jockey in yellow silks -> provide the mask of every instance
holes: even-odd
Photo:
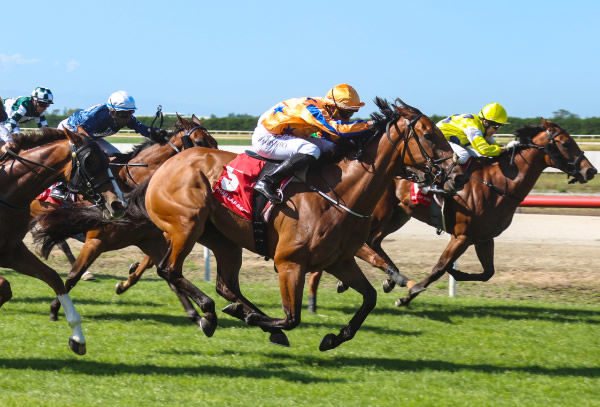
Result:
[[[456,114],[448,117],[440,121],[436,124],[450,143],[451,147],[457,155],[459,164],[463,164],[467,162],[470,157],[483,156],[494,157],[499,155],[503,151],[508,148],[513,148],[518,142],[511,142],[504,148],[498,145],[493,137],[502,126],[508,123],[508,117],[505,109],[499,103],[490,103],[483,107],[478,115],[470,114]]]
[[[314,162],[320,157],[321,152],[328,151],[334,148],[336,139],[358,135],[367,131],[372,123],[362,120],[350,121],[351,116],[364,105],[355,89],[346,83],[334,87],[328,91],[325,97],[304,97],[289,99],[274,106],[261,115],[252,136],[252,145],[257,154],[269,159],[284,160],[278,167],[258,181],[254,188],[274,203],[281,203],[283,199],[281,194],[277,189],[282,180]]]

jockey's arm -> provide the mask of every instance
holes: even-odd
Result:
[[[489,144],[483,136],[483,133],[478,129],[474,127],[468,127],[465,132],[470,143],[472,148],[479,153],[484,156],[494,157],[499,155],[502,151],[501,146],[494,144]]]

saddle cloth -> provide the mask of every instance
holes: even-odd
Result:
[[[411,190],[410,194],[411,202],[415,204],[418,204],[429,207],[431,206],[431,193],[423,193],[417,184],[411,181]]]

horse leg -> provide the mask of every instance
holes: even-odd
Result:
[[[322,276],[322,271],[317,271],[319,272],[314,272],[310,273],[309,278],[309,286],[308,307],[308,311],[315,313],[317,309],[317,292],[319,283]]]
[[[251,317],[256,314],[265,315],[262,311],[242,294],[239,284],[239,272],[242,262],[242,249],[221,235],[211,233],[210,236],[203,236],[202,243],[207,245],[215,257],[217,265],[217,275],[216,290],[218,294],[232,303],[224,308],[222,311],[245,322]],[[284,346],[289,346],[289,340],[280,328],[260,327],[266,332],[270,332],[270,342],[276,344]]]
[[[401,274],[398,269],[381,246],[381,240],[377,240],[368,245],[364,243],[355,255],[373,266],[380,269],[385,272],[388,276],[387,280],[384,281],[383,288],[386,293],[390,292],[397,283],[401,287],[412,286],[415,282],[410,281],[407,277]]]
[[[203,231],[202,223],[195,219],[185,223],[177,224],[171,224],[171,229],[168,233],[170,237],[169,246],[164,258],[158,265],[157,270],[158,274],[166,280],[175,292],[189,298],[198,305],[205,315],[198,319],[199,326],[207,337],[211,337],[216,329],[217,325],[217,316],[215,310],[215,304],[213,300],[183,276],[182,271],[184,260],[191,251],[194,245]]]
[[[345,261],[337,263],[331,266],[326,270],[333,275],[358,292],[363,295],[363,302],[360,307],[346,326],[342,329],[338,335],[330,333],[324,336],[319,347],[320,352],[335,348],[341,344],[352,339],[368,315],[376,305],[377,293],[373,287],[362,272],[354,259],[350,259]]]
[[[3,266],[13,269],[23,274],[40,279],[50,286],[53,289],[64,308],[67,321],[72,328],[73,334],[69,340],[69,346],[76,354],[83,355],[86,353],[86,342],[81,327],[81,318],[74,306],[60,277],[56,271],[50,268],[29,251],[22,241],[11,254],[10,259],[4,262]]]
[[[69,273],[65,281],[66,292],[69,292],[77,283],[83,274],[87,269],[99,256],[103,251],[102,240],[93,238],[94,239],[86,239],[86,240],[78,256],[73,264]],[[54,321],[58,320],[58,312],[61,306],[61,302],[57,296],[52,302],[50,306],[50,320]]]
[[[0,307],[5,303],[9,301],[12,297],[12,292],[10,284],[7,280],[0,276]]]
[[[130,268],[129,274],[127,280],[117,283],[115,288],[116,294],[122,294],[130,288],[137,283],[147,269],[153,267],[154,263],[148,254],[142,261],[141,263],[131,263]]]
[[[408,296],[396,300],[395,305],[399,307],[402,306],[406,306],[420,293],[425,290],[432,283],[440,278],[445,272],[451,272],[453,264],[466,250],[470,243],[465,235],[461,235],[458,237],[452,236],[450,241],[436,264],[433,268],[431,273],[424,279],[410,288]]]
[[[487,281],[494,275],[495,271],[493,258],[494,254],[494,243],[493,238],[485,241],[474,243],[477,256],[483,268],[482,273],[472,274],[463,272],[452,268],[447,271],[454,277],[456,281]]]
[[[73,265],[75,261],[75,258],[69,246],[65,240],[61,240],[61,241],[57,243],[58,246],[63,252],[67,258],[70,264]]]

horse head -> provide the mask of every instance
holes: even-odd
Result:
[[[71,165],[67,165],[63,170],[63,174],[68,181],[68,187],[72,192],[82,194],[85,199],[89,200],[102,208],[103,216],[107,219],[119,218],[124,215],[127,205],[109,167],[109,162],[108,158],[96,143],[91,139],[80,134],[72,132],[65,128],[64,132],[70,143],[71,153]]]
[[[395,149],[402,149],[403,163],[398,175],[404,178],[429,185],[439,185],[445,192],[452,194],[461,189],[468,179],[456,161],[456,157],[447,140],[432,120],[417,109],[406,104],[401,99],[396,99],[396,103],[391,107],[386,100],[376,98],[375,103],[380,108],[381,114],[376,114],[372,116],[376,124],[386,120],[385,135]],[[391,136],[394,132],[404,141],[403,146],[399,147],[399,141],[394,141]]]
[[[184,133],[181,137],[182,145],[186,148],[195,146],[218,149],[218,142],[212,137],[208,131],[202,124],[200,120],[193,114],[191,120],[184,119],[177,113],[177,127],[184,131]]]
[[[520,139],[520,143],[525,145],[533,143],[539,149],[543,149],[545,156],[544,158],[547,165],[558,169],[566,173],[569,177],[574,177],[569,183],[579,182],[583,184],[595,177],[597,170],[585,156],[583,152],[575,141],[568,132],[556,124],[548,120],[542,119],[542,127],[534,127],[530,126],[517,130],[516,135]]]

